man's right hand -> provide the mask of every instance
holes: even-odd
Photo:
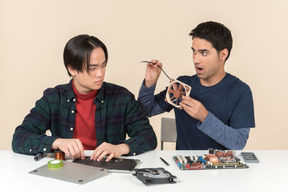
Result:
[[[74,159],[74,158],[78,158],[85,159],[84,150],[83,146],[80,140],[78,139],[67,139],[57,138],[52,145],[52,149],[59,149],[64,152],[67,157],[70,157]]]
[[[150,87],[154,85],[158,80],[159,77],[161,73],[161,69],[157,66],[160,66],[162,69],[162,63],[158,63],[160,62],[157,60],[153,60],[149,63],[147,63],[147,65],[145,75],[145,87]]]

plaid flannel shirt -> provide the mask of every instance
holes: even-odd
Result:
[[[140,154],[147,151],[155,149],[157,145],[157,139],[148,119],[142,115],[141,109],[133,94],[123,87],[109,83],[104,82],[94,101],[96,106],[95,119],[95,126],[97,142],[97,146],[104,142],[115,144],[126,143],[130,148],[130,153],[127,155],[133,155]],[[59,85],[54,88],[49,88],[45,90],[42,98],[37,101],[35,106],[25,118],[22,124],[17,127],[13,136],[12,144],[12,148],[14,152],[34,155],[39,152],[46,153],[50,153],[53,142],[58,138],[73,138],[75,119],[75,115],[77,112],[75,104],[76,99],[73,91],[72,80],[67,84],[63,85]],[[47,130],[50,130],[51,136],[45,134]],[[128,139],[125,138],[127,133]]]

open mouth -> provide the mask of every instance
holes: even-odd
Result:
[[[199,73],[203,73],[204,69],[200,67],[196,67],[196,72]]]

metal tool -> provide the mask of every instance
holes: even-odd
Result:
[[[163,69],[161,69],[163,68],[158,65],[156,64],[158,63],[156,63],[149,61],[140,61],[143,63],[150,63],[154,65],[157,65],[158,68],[159,67],[168,78],[171,82],[172,80],[166,73]]]

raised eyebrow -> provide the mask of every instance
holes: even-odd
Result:
[[[199,52],[211,52],[207,49],[199,49]]]
[[[201,52],[211,52],[207,49],[200,49],[197,51]],[[190,48],[194,51],[196,51],[193,47]]]

